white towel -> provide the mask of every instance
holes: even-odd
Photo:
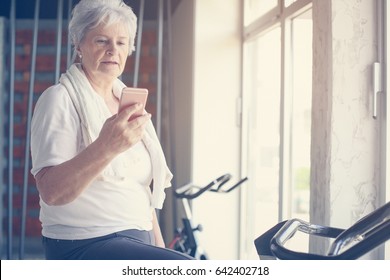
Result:
[[[86,145],[91,144],[98,137],[102,127],[106,120],[111,114],[102,97],[97,94],[93,89],[85,75],[80,65],[75,63],[68,69],[66,73],[61,75],[59,82],[65,86],[72,101],[81,120],[82,136]],[[151,120],[146,125],[145,133],[142,140],[150,155],[152,164],[153,190],[151,200],[151,205],[155,208],[161,209],[165,198],[165,193],[164,189],[171,186],[171,180],[173,176],[168,167],[159,141]],[[106,167],[98,179],[113,182],[123,180],[127,171],[125,167],[130,160],[124,154],[120,154]],[[114,92],[120,92],[125,85],[118,78],[114,83]]]

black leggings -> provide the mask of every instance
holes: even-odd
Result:
[[[127,230],[100,237],[80,240],[66,240],[54,239],[43,237],[43,242],[46,259],[51,260],[191,260],[193,258],[185,254],[169,249],[154,246],[154,240],[152,232],[135,230]]]

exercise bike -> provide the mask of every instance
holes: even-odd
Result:
[[[297,219],[286,220],[277,224],[261,235],[254,241],[256,249],[260,259],[304,260],[350,260],[357,259],[381,245],[390,239],[390,201],[359,220],[349,228],[343,229],[332,227],[313,224]],[[314,254],[303,252],[299,252],[286,248],[285,243],[293,237],[297,232],[301,232],[310,235],[316,236],[333,240],[327,252]]]
[[[208,258],[207,253],[199,245],[197,233],[203,230],[200,224],[194,226],[192,220],[192,214],[189,201],[197,198],[207,192],[212,192],[224,194],[229,193],[237,188],[249,178],[246,177],[240,180],[235,184],[229,187],[225,185],[232,177],[230,174],[225,174],[208,183],[206,186],[200,187],[192,184],[192,183],[182,186],[174,191],[174,196],[182,201],[185,215],[182,219],[183,227],[176,229],[174,239],[169,243],[168,247],[172,249],[189,255],[200,260],[207,260]]]

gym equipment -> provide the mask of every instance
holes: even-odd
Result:
[[[390,201],[359,220],[347,229],[343,229],[312,224],[298,219],[293,219],[280,222],[260,236],[254,241],[256,249],[260,259],[304,260],[346,260],[357,259],[384,243],[390,239]],[[312,254],[303,252],[299,252],[288,249],[284,246],[286,242],[294,236],[299,231],[311,235],[334,239],[326,253],[322,254]]]
[[[202,226],[199,224],[194,227],[192,220],[192,214],[189,201],[197,198],[201,195],[207,192],[212,192],[225,194],[231,192],[237,188],[249,178],[246,177],[240,180],[235,184],[228,188],[223,186],[230,180],[232,176],[227,173],[215,179],[205,186],[201,187],[194,185],[190,183],[179,188],[174,191],[175,197],[181,200],[183,204],[185,215],[182,219],[183,224],[183,228],[177,228],[175,232],[175,238],[169,243],[168,247],[177,251],[185,253],[199,260],[207,260],[208,258],[207,254],[199,245],[197,234],[198,232],[202,231]]]

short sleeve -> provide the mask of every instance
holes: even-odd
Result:
[[[35,176],[42,168],[57,165],[73,158],[79,151],[81,143],[80,121],[72,102],[65,88],[60,83],[47,89],[39,98],[35,107],[31,125],[31,146],[32,168],[31,173]]]

